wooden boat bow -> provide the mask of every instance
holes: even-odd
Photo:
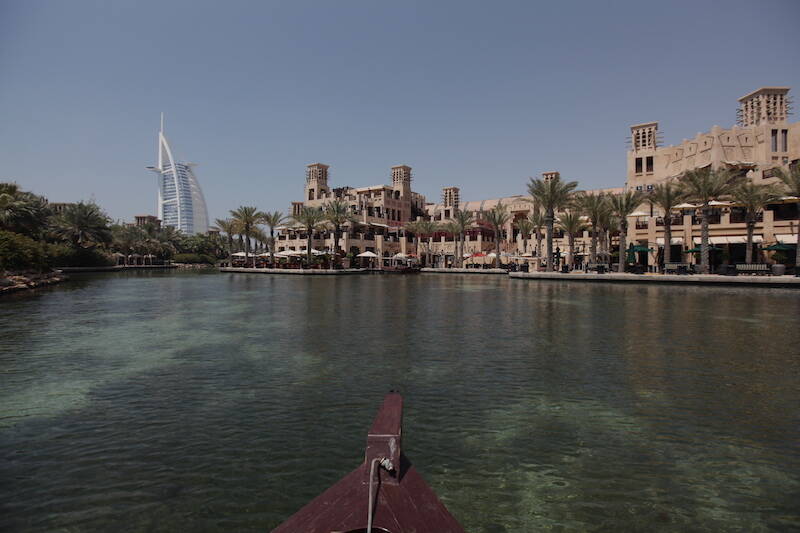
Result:
[[[372,501],[372,532],[405,533],[461,533],[465,531],[449,512],[402,452],[402,419],[403,397],[393,392],[386,395],[368,433],[364,463],[314,499],[276,528],[272,533],[349,533],[368,532],[370,501]]]

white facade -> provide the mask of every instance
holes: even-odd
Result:
[[[156,167],[146,167],[159,175],[158,192],[158,216],[164,226],[171,226],[188,235],[208,232],[208,215],[206,203],[198,181],[192,169],[195,164],[176,162],[172,150],[164,134],[163,119],[163,114],[158,139],[158,163]]]

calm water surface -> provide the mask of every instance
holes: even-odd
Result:
[[[272,528],[361,462],[367,429],[385,391],[398,388],[406,397],[404,451],[468,531],[759,531],[800,529],[800,347],[800,292],[783,290],[569,284],[476,276],[383,276],[308,278],[231,274],[118,273],[81,278],[52,290],[0,300],[0,531],[263,531]]]

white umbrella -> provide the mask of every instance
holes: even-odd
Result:
[[[284,250],[286,251],[280,251],[275,253],[275,256],[278,257],[289,257],[292,255],[292,251]]]
[[[358,257],[370,258],[374,258],[378,257],[378,255],[370,251],[366,251],[355,256]]]
[[[682,203],[677,205],[673,208],[678,209],[693,209],[698,207],[699,206],[693,204],[687,203]]]
[[[634,211],[634,212],[629,214],[628,216],[634,217],[649,216],[649,214],[641,211]]]
[[[398,253],[393,256],[393,259],[405,259],[407,258],[406,254],[400,253]]]
[[[491,258],[493,258],[492,259],[497,257],[497,254],[494,252],[488,253],[486,257]]]
[[[463,258],[468,258],[472,257],[472,254],[468,253],[464,253],[466,254],[463,254]]]
[[[237,253],[233,253],[232,256],[237,257],[245,257],[248,255],[244,252],[235,252]]]
[[[715,200],[711,200],[708,205],[711,206],[727,206],[732,205],[728,202],[719,201]]]
[[[316,256],[323,255],[324,255],[328,252],[321,251],[314,249],[311,250],[312,255]]]

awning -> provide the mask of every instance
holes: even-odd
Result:
[[[684,242],[683,237],[672,237],[671,239],[671,243],[672,245],[681,244]],[[657,239],[656,237],[656,244],[663,246],[666,240],[662,237],[658,237]]]
[[[728,244],[746,244],[746,236],[710,236],[708,242],[713,245]],[[753,235],[753,243],[759,243],[763,242],[763,235]],[[692,242],[696,245],[701,244],[701,237],[694,237]]]
[[[798,234],[776,234],[775,239],[779,242],[785,244],[798,244]]]

